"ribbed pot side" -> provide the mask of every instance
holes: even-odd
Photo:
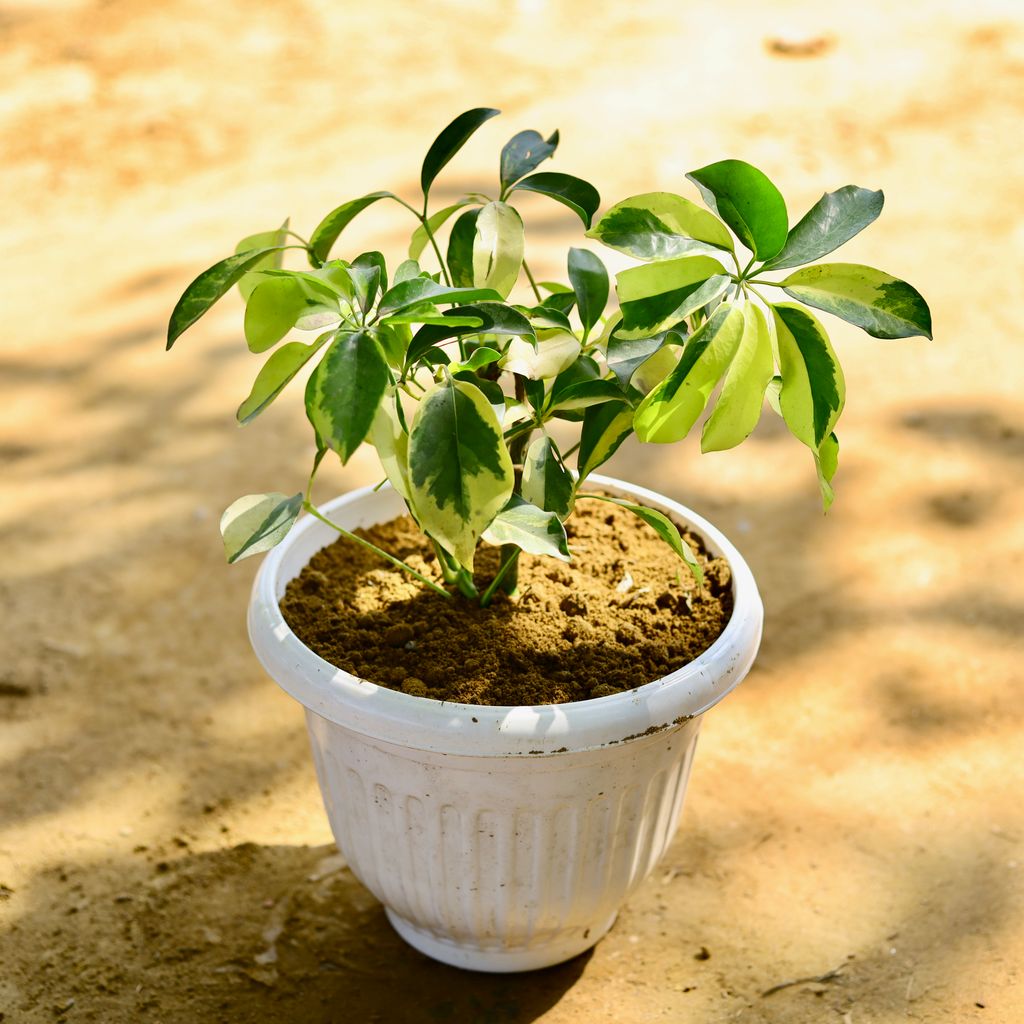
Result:
[[[392,925],[412,946],[437,959],[462,968],[505,972],[547,967],[583,952],[608,932],[623,901],[654,867],[673,836],[681,810],[702,714],[744,678],[757,652],[763,612],[752,575],[737,551],[711,524],[664,497],[613,480],[592,478],[594,485],[662,510],[680,524],[696,527],[714,554],[727,557],[733,572],[734,612],[723,634],[709,650],[683,669],[629,692],[572,704],[517,708],[462,705],[411,696],[362,681],[324,661],[298,641],[281,616],[277,601],[314,552],[337,536],[315,518],[306,519],[266,558],[255,582],[249,614],[250,638],[262,664],[281,686],[304,704],[317,774],[333,834],[352,871],[384,905]],[[327,504],[322,511],[348,530],[385,521],[405,510],[395,492],[364,489]]]

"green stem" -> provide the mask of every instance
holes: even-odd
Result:
[[[543,300],[537,284],[533,276],[527,263],[524,258],[522,265],[524,271],[538,303],[539,304],[543,302]]]
[[[439,263],[442,275],[447,286],[451,287],[452,282],[450,277],[449,272],[429,223],[427,212],[427,200],[425,196],[424,201],[424,207],[420,219],[422,225]]]
[[[770,281],[765,279],[760,279],[754,278],[748,280],[747,284],[753,284],[764,285],[781,288],[785,287],[783,283]]]
[[[519,549],[514,547],[515,554],[510,556],[505,560],[497,573],[480,598],[479,602],[482,608],[489,606],[495,592],[507,574],[512,568],[517,566]]]
[[[346,530],[322,515],[308,499],[303,501],[303,508],[310,514],[332,528],[345,537],[372,551],[382,558],[399,568],[407,572],[431,589],[446,598],[451,598],[450,593],[433,581],[418,572],[406,563],[384,551],[368,541]]]
[[[743,279],[752,267],[756,260],[756,256],[752,256],[750,260],[746,266],[740,273],[739,278]]]
[[[749,281],[745,283],[745,288],[747,289],[759,298],[766,305],[770,305],[769,300],[756,289]]]

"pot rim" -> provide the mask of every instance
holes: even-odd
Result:
[[[518,707],[465,704],[409,695],[356,677],[324,660],[299,640],[286,623],[278,606],[279,596],[312,554],[338,536],[313,516],[304,516],[265,558],[254,581],[248,615],[249,636],[258,660],[279,685],[309,710],[338,725],[382,741],[445,754],[497,757],[558,754],[611,746],[678,725],[705,712],[732,690],[747,674],[759,647],[764,611],[751,569],[734,546],[714,525],[681,504],[655,492],[611,478],[594,475],[589,481],[613,493],[659,510],[701,534],[712,553],[726,558],[731,567],[734,602],[733,614],[719,638],[694,661],[661,678],[617,694],[568,703]],[[394,504],[396,516],[404,505],[400,496],[389,487],[356,489],[319,507],[324,516],[363,503]],[[299,544],[309,553],[285,576],[281,568]]]

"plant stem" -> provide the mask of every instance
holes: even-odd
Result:
[[[407,572],[431,589],[446,598],[450,598],[451,594],[446,590],[414,569],[406,563],[384,551],[368,541],[346,530],[325,517],[306,499],[303,503],[303,508],[310,514],[332,528],[345,537],[372,551],[382,558],[399,568]]]
[[[753,278],[748,280],[747,284],[753,284],[764,285],[781,288],[785,286],[780,282],[775,282],[764,279]]]
[[[422,225],[435,254],[440,266],[441,272],[447,286],[451,287],[452,282],[450,277],[449,272],[429,223],[428,214],[427,199],[425,196],[423,210],[419,217]]]
[[[537,284],[525,259],[524,258],[522,265],[530,285],[533,291],[538,304],[542,303],[543,300]]]
[[[518,560],[519,549],[513,545],[514,553],[507,558],[501,566],[498,572],[479,599],[480,607],[488,607],[496,590],[510,570],[517,566]],[[506,591],[510,593],[513,591]]]
[[[743,279],[755,262],[757,257],[752,255],[750,260],[740,273],[739,278]]]

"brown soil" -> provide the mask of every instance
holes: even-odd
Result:
[[[606,503],[581,502],[567,526],[572,562],[523,555],[519,572],[520,599],[514,603],[501,594],[487,609],[458,595],[448,601],[363,547],[343,538],[319,552],[288,587],[281,603],[283,615],[299,638],[322,657],[358,677],[418,696],[483,705],[540,705],[601,697],[640,686],[687,664],[710,646],[728,622],[732,606],[729,565],[722,559],[710,559],[699,536],[685,534],[706,571],[703,589],[658,536],[626,510]],[[429,577],[438,575],[434,553],[410,517],[405,516],[359,533]],[[479,553],[478,584],[484,587],[498,567],[498,549],[483,547]]]
[[[0,11],[0,311],[0,778],[0,1008],[4,1024],[678,1024],[1019,1024],[1024,1018],[1024,782],[1021,624],[1024,620],[1023,190],[1024,30],[1020,0],[847,5],[810,0],[652,0],[642,5],[526,0],[514,4],[91,0],[9,0]],[[683,172],[728,155],[762,166],[784,191],[794,221],[822,194],[849,182],[886,191],[882,218],[835,257],[906,276],[933,304],[936,341],[875,341],[823,314],[849,381],[835,507],[823,518],[808,454],[769,415],[738,450],[702,457],[698,444],[623,446],[607,470],[695,507],[735,541],[753,569],[766,609],[764,644],[748,679],[705,719],[680,827],[659,869],[630,896],[610,934],[587,957],[526,977],[472,975],[432,963],[403,944],[332,846],[300,708],[266,677],[247,644],[244,611],[258,559],[225,567],[216,519],[242,493],[299,489],[312,451],[300,395],[290,391],[243,431],[232,420],[262,360],[247,351],[234,296],[164,354],[165,319],[184,285],[242,236],[291,216],[302,234],[339,202],[385,187],[415,200],[424,144],[452,112],[479,103],[503,108],[438,179],[439,201],[457,188],[493,188],[497,148],[517,129],[563,130],[553,170],[589,174],[606,201],[659,188],[697,198]],[[542,280],[564,274],[564,244],[581,244],[573,213],[539,195],[522,197],[533,271]],[[353,245],[402,253],[408,214],[377,204],[345,230]],[[380,479],[371,451],[322,471],[321,501]],[[802,45],[821,36],[832,42],[820,56],[777,56],[765,41]],[[839,975],[765,994],[782,982],[825,975],[841,964]]]

